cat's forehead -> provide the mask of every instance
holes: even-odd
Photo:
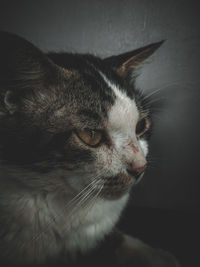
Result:
[[[65,90],[67,97],[63,97],[65,103],[63,108],[54,114],[57,114],[56,119],[62,118],[71,120],[73,127],[83,129],[81,128],[100,129],[110,127],[117,129],[122,128],[127,128],[128,125],[133,125],[138,119],[139,113],[134,99],[129,97],[126,91],[119,83],[97,68],[92,68],[86,71],[88,72],[79,73],[79,75],[74,76],[74,80],[71,80],[71,84],[66,83],[67,85]],[[64,116],[59,116],[60,114]]]
[[[113,92],[115,96],[115,101],[108,113],[108,127],[112,130],[116,130],[132,128],[133,125],[136,125],[137,122],[139,117],[139,112],[135,101],[129,97],[127,95],[125,91],[125,90],[115,83],[110,80],[102,73],[101,74],[102,76],[105,81],[111,89]]]
[[[132,126],[136,125],[137,122],[139,117],[139,114],[135,101],[127,97],[126,94],[121,92],[121,91],[114,87],[114,90],[116,94],[116,99],[115,103],[111,109],[110,108],[108,119],[108,125],[111,129],[115,130],[126,129],[132,128]]]
[[[76,122],[74,121],[78,127],[93,128],[101,128],[110,127],[114,129],[127,128],[131,125],[136,124],[139,116],[139,112],[134,99],[130,98],[127,94],[126,90],[120,85],[116,82],[107,77],[108,76],[99,70],[96,70],[95,76],[91,75],[84,81],[83,79],[81,84],[80,82],[81,90],[79,88],[77,97]]]

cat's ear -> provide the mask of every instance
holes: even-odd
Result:
[[[144,47],[128,52],[116,56],[112,56],[103,60],[107,64],[116,71],[121,77],[125,79],[130,77],[135,70],[150,56],[163,44],[164,40],[156,43],[153,43]]]
[[[27,97],[35,92],[40,90],[45,87],[46,81],[53,79],[53,63],[47,58],[48,57],[32,44],[26,40],[14,34],[9,33],[5,32],[0,32],[0,114],[6,113],[14,113],[23,103],[23,98]]]

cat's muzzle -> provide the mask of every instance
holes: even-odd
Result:
[[[113,177],[108,177],[103,179],[103,187],[101,191],[101,195],[103,198],[110,199],[117,199],[129,192],[132,186],[137,180],[134,176],[128,174],[122,173],[119,174]]]

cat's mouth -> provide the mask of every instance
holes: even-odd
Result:
[[[136,181],[134,177],[130,175],[123,173],[121,173],[117,175],[117,176],[105,178],[103,180],[104,182],[103,187],[101,191],[101,196],[104,198],[113,200],[121,197],[128,192],[129,192],[132,186],[135,182]]]

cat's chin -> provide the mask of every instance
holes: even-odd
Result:
[[[116,176],[107,178],[104,178],[104,183],[103,188],[101,191],[101,197],[106,198],[104,199],[114,200],[118,199],[122,197],[130,191],[131,187],[135,184],[136,180],[134,177],[123,173],[121,173]]]

